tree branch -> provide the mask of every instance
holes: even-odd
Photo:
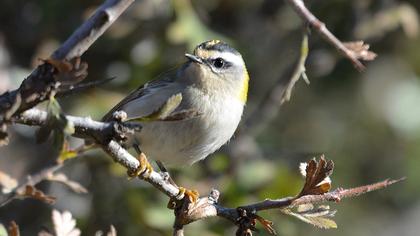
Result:
[[[306,177],[308,181],[313,181],[305,186],[309,193],[319,188],[323,189],[321,194],[308,194],[303,190],[297,197],[287,197],[273,200],[269,199],[259,202],[235,208],[230,208],[222,206],[217,203],[220,194],[217,190],[213,190],[208,197],[201,197],[194,203],[190,203],[187,197],[180,201],[175,210],[176,219],[174,226],[174,235],[183,235],[183,226],[196,221],[211,217],[220,216],[238,225],[240,230],[250,230],[255,229],[255,221],[261,222],[268,231],[272,232],[271,223],[256,214],[260,211],[274,209],[287,209],[306,204],[315,204],[329,201],[338,202],[342,199],[357,196],[372,191],[384,188],[404,179],[394,180],[387,180],[373,184],[354,188],[346,189],[339,188],[333,191],[327,192],[329,190],[321,187],[323,182],[332,172],[333,164],[324,160],[322,156],[320,161],[311,160],[307,165],[314,164],[307,170],[312,170],[313,176]],[[130,132],[134,125],[129,123],[125,124],[123,123],[116,125],[116,122],[103,122],[95,121],[90,118],[85,118],[73,116],[66,116],[66,119],[74,125],[76,131],[72,136],[95,139],[105,152],[109,154],[114,160],[126,168],[128,172],[135,172],[138,168],[140,164],[138,160],[124,149],[118,142],[109,138],[113,135],[117,134],[122,131],[121,127],[126,127]],[[150,173],[143,173],[138,177],[147,182],[172,199],[180,198],[180,191],[176,184],[168,181],[164,174],[154,171]],[[40,126],[45,125],[47,121],[47,113],[43,111],[35,109],[31,109],[23,113],[12,121],[20,124]],[[98,136],[106,137],[98,140]],[[320,169],[317,171],[310,168],[315,168]]]
[[[130,133],[140,129],[139,125],[135,123],[101,122],[92,120],[90,117],[81,117],[71,116],[67,115],[66,120],[74,125],[75,131],[73,136],[86,139],[93,139],[100,145],[103,150],[111,156],[113,160],[124,166],[128,171],[135,172],[139,166],[139,161],[128,152],[116,141],[113,138],[123,137]],[[177,197],[179,192],[178,187],[166,181],[160,173],[152,171],[146,179],[144,175],[138,176],[148,182],[171,198]],[[35,126],[42,126],[47,124],[47,112],[36,109],[33,108],[24,112],[19,116],[13,119],[13,122],[23,124]]]
[[[13,116],[33,107],[39,103],[49,98],[49,94],[60,86],[56,78],[57,69],[48,62],[39,66],[24,80],[19,88],[15,90],[6,92],[0,96],[0,116],[1,120],[7,120]],[[51,56],[51,59],[60,61],[63,60],[70,61],[82,55],[105,31],[134,0],[108,0],[100,6],[95,13],[70,36]],[[5,133],[6,126],[3,126],[1,131]],[[77,79],[72,82],[79,82]]]
[[[80,57],[109,27],[135,0],[108,0],[102,4],[90,18],[85,22],[52,54],[51,58],[60,60],[65,59],[69,60],[76,57]]]
[[[62,168],[63,165],[60,163],[57,164],[43,169],[41,171],[33,175],[28,176],[26,181],[22,183],[12,191],[4,196],[0,203],[0,207],[1,207],[7,204],[13,200],[13,199],[17,198],[19,194],[25,191],[26,186],[30,185],[33,186],[45,180],[55,172]]]
[[[357,56],[353,51],[349,49],[333,34],[326,28],[325,24],[321,21],[307,9],[303,1],[304,0],[286,0],[286,2],[290,4],[298,15],[306,22],[314,28],[325,40],[336,48],[340,53],[351,61],[357,70],[362,71],[366,68],[360,61]]]

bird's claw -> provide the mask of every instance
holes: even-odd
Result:
[[[178,187],[179,191],[176,197],[170,199],[167,206],[170,209],[174,209],[178,206],[178,202],[181,200],[188,198],[189,203],[192,204],[196,203],[199,197],[199,194],[197,190],[193,190],[187,189],[183,187]]]
[[[152,166],[147,159],[145,154],[144,153],[140,153],[137,157],[138,162],[139,160],[139,165],[137,169],[133,171],[128,171],[127,173],[130,179],[140,176],[143,178],[148,178],[153,171],[153,167]]]

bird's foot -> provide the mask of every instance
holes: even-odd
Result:
[[[192,204],[196,203],[199,197],[199,194],[197,190],[193,190],[187,189],[183,187],[178,187],[179,191],[177,196],[175,197],[170,199],[167,206],[170,209],[176,209],[178,205],[179,207],[179,202],[182,200],[188,200],[188,204]]]
[[[137,157],[136,157],[139,162],[139,165],[137,169],[133,171],[128,171],[127,173],[130,179],[140,176],[143,178],[148,178],[153,171],[153,167],[152,166],[147,159],[145,154],[141,152]]]

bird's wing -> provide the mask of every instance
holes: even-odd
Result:
[[[176,68],[158,77],[157,79],[145,84],[141,86],[137,89],[132,92],[109,111],[102,119],[104,121],[109,121],[113,118],[113,113],[119,110],[122,110],[127,113],[127,119],[134,119],[138,118],[145,117],[151,114],[161,107],[169,98],[175,94],[182,92],[182,87],[176,81]]]

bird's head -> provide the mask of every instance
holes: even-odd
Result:
[[[235,49],[231,47],[226,43],[219,40],[211,40],[199,44],[194,50],[193,54],[185,54],[189,61],[189,62],[198,67],[201,80],[214,89],[224,89],[220,87],[226,87],[226,92],[230,92],[235,93],[235,96],[245,103],[247,99],[249,76],[243,59],[240,53]]]

